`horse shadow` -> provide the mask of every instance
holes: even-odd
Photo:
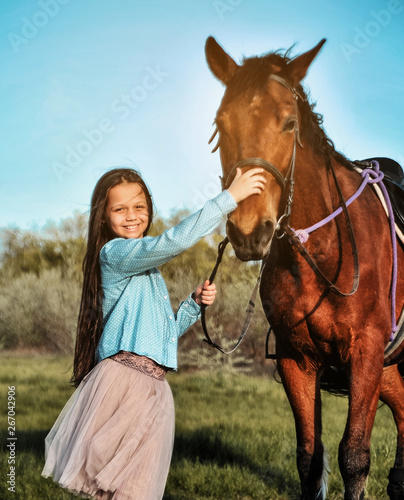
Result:
[[[256,476],[267,485],[275,488],[277,492],[287,498],[298,498],[298,483],[274,462],[264,467],[245,452],[222,439],[219,433],[210,427],[202,427],[197,430],[188,432],[182,431],[176,434],[171,465],[179,464],[185,459],[203,464],[214,464],[221,468],[229,465],[241,467]],[[18,452],[26,452],[36,456],[40,461],[44,461],[45,439],[50,430],[20,430],[18,434],[16,444]],[[5,433],[0,433],[1,440],[0,449],[3,453],[7,450],[6,446],[7,442]],[[166,493],[163,500],[177,500]],[[293,497],[288,495],[292,492],[294,493]]]
[[[285,474],[285,470],[275,463],[269,464],[264,466],[253,458],[239,447],[235,446],[225,441],[220,435],[220,433],[210,427],[202,427],[197,430],[188,432],[184,431],[178,432],[175,437],[173,454],[171,465],[174,466],[185,460],[202,464],[214,464],[220,467],[233,466],[237,466],[247,471],[256,476],[268,486],[275,488],[278,493],[283,495],[287,498],[298,498],[299,494],[299,486],[297,482],[287,474]],[[164,496],[164,500],[174,500],[174,497]],[[290,496],[292,491],[294,497]]]

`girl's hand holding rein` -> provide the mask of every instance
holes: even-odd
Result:
[[[262,190],[264,190],[266,181],[265,177],[261,175],[264,170],[258,167],[250,169],[243,173],[242,173],[240,168],[236,168],[236,174],[228,190],[233,197],[236,202],[238,203],[253,194],[260,194]]]
[[[215,284],[210,284],[208,279],[204,283],[198,286],[192,296],[193,300],[199,305],[203,304],[207,306],[212,305],[215,299],[216,292],[216,288]]]

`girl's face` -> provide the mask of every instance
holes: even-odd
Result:
[[[125,182],[112,187],[109,191],[108,197],[104,213],[104,220],[110,230],[116,237],[125,238],[142,238],[145,231],[148,225],[149,217],[146,196],[141,186],[137,183],[129,183]]]

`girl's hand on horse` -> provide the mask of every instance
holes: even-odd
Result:
[[[237,168],[235,177],[232,182],[228,190],[235,200],[238,203],[253,194],[260,194],[265,187],[266,180],[263,175],[261,175],[264,170],[261,168],[254,168],[250,169],[243,173],[242,173],[240,168]]]
[[[209,280],[206,280],[204,283],[198,286],[193,294],[192,299],[199,305],[204,304],[208,306],[214,303],[216,292],[216,288],[215,284],[210,284]]]

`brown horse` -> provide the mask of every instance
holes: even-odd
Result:
[[[366,186],[359,198],[333,220],[312,233],[304,245],[316,265],[333,284],[329,286],[320,280],[297,250],[296,237],[290,228],[303,229],[328,216],[356,191],[362,180],[348,159],[337,152],[321,126],[322,118],[309,103],[301,82],[325,40],[309,51],[292,59],[286,54],[275,53],[246,59],[239,65],[211,38],[206,41],[206,56],[211,71],[226,87],[215,121],[218,133],[224,188],[231,179],[237,166],[244,170],[254,165],[264,165],[267,184],[263,194],[243,200],[227,221],[227,233],[238,258],[244,261],[267,258],[260,289],[264,309],[275,334],[277,366],[295,418],[297,441],[297,462],[303,499],[324,499],[326,494],[326,471],[321,433],[321,377],[330,366],[346,373],[349,398],[349,410],[344,434],[339,447],[339,464],[345,487],[345,500],[363,499],[365,482],[370,466],[370,437],[379,398],[391,408],[398,430],[396,458],[389,475],[388,492],[392,500],[404,499],[404,383],[397,364],[384,368],[384,352],[391,330],[392,243],[388,219],[372,187]],[[397,316],[404,304],[404,275],[399,273],[397,285]],[[398,270],[404,266],[403,248],[398,246]],[[361,276],[355,264],[356,253]],[[345,293],[334,293],[337,287]]]

